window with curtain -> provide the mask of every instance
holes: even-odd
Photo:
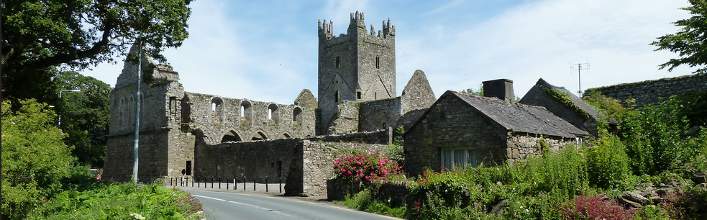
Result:
[[[447,170],[460,169],[469,166],[475,166],[479,164],[480,158],[479,153],[474,151],[470,149],[460,149],[441,149],[441,162],[442,170]]]

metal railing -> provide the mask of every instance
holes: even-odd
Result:
[[[219,189],[238,191],[249,191],[256,192],[264,190],[268,194],[273,186],[278,188],[274,192],[283,193],[284,188],[283,187],[285,179],[281,177],[274,178],[269,176],[258,178],[248,178],[244,176],[237,178],[208,177],[195,180],[190,176],[181,176],[177,177],[167,177],[165,180],[165,185],[176,187],[189,187],[196,188]]]

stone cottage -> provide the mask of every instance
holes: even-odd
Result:
[[[576,127],[588,132],[593,135],[597,135],[597,121],[599,117],[599,113],[592,107],[574,94],[563,87],[554,86],[540,78],[537,82],[525,95],[520,101],[521,104],[540,106],[544,107],[549,111],[575,126]]]
[[[534,106],[512,102],[512,81],[503,79],[484,82],[485,97],[464,94],[452,91],[448,91],[439,98],[404,135],[405,141],[406,171],[411,175],[417,175],[427,168],[437,171],[466,166],[473,166],[481,164],[497,164],[505,162],[511,162],[542,153],[540,142],[545,142],[551,150],[556,150],[565,145],[577,143],[589,134],[557,116],[544,107]]]

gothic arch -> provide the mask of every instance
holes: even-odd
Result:
[[[230,142],[238,142],[242,141],[242,139],[240,135],[236,132],[232,130],[231,130],[224,135],[221,140],[221,143]]]
[[[262,131],[258,131],[251,139],[252,140],[267,140],[268,138],[266,134]]]
[[[302,123],[302,108],[298,107],[295,107],[293,110],[293,119],[292,119],[295,124],[298,125]]]

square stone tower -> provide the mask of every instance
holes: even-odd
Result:
[[[364,20],[364,14],[358,11],[350,14],[350,23],[346,33],[334,37],[333,30],[333,22],[324,20],[318,22],[319,47],[318,82],[318,123],[317,134],[324,134],[338,110],[338,105],[346,101],[367,101],[392,98],[396,96],[395,84],[396,80],[395,63],[395,27],[388,20],[382,22],[382,30],[376,31],[372,24],[368,32]]]

